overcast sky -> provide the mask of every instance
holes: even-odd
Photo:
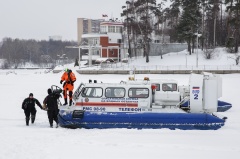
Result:
[[[22,39],[34,39],[39,40],[43,39],[48,40],[49,36],[57,35],[62,36],[62,40],[73,40],[77,41],[77,18],[86,18],[97,19],[102,18],[102,14],[107,14],[108,18],[105,19],[115,18],[122,19],[120,15],[122,11],[122,7],[126,4],[126,0],[0,0],[0,41],[5,37],[17,38]],[[157,0],[158,3],[162,0]]]
[[[17,38],[22,39],[38,39],[36,40],[46,39],[47,40],[49,36],[56,35],[61,35],[63,40],[77,40],[77,18],[83,17],[84,18],[88,18],[97,19],[102,18],[102,14],[107,14],[109,19],[112,17],[117,18],[121,18],[120,14],[122,11],[122,6],[125,5],[126,0],[0,0],[0,41],[5,37]]]

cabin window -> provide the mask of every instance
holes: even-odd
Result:
[[[105,96],[108,98],[121,98],[125,97],[125,88],[119,87],[109,87],[105,89]]]
[[[149,96],[149,89],[147,88],[130,88],[128,92],[128,96],[131,98],[148,98]]]
[[[82,97],[88,97],[97,98],[102,97],[103,91],[104,90],[100,87],[85,87],[82,92]]]
[[[160,91],[160,84],[156,83],[151,83],[154,84],[156,87],[156,91]]]
[[[163,84],[162,85],[162,90],[165,91],[177,91],[177,84],[173,83],[165,83]]]

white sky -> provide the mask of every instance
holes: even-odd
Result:
[[[151,129],[140,130],[134,129],[81,129],[49,128],[49,125],[46,112],[41,110],[37,107],[36,123],[27,127],[25,125],[25,118],[23,110],[21,108],[22,101],[32,92],[37,99],[42,103],[47,93],[47,89],[52,85],[56,85],[61,86],[59,82],[62,74],[62,72],[56,74],[50,73],[45,74],[43,70],[0,70],[1,103],[0,106],[1,111],[0,120],[0,159],[64,159],[68,158],[101,159],[107,159],[111,158],[118,159],[148,159],[158,159],[162,158],[173,159],[227,159],[239,159],[240,149],[240,109],[239,104],[240,74],[225,74],[220,76],[223,78],[222,88],[223,92],[221,100],[231,103],[233,106],[229,111],[217,113],[227,117],[228,118],[224,126],[218,130],[187,130]],[[89,79],[101,81],[118,83],[122,80],[126,80],[130,75],[80,75],[73,70],[78,80],[75,83],[75,88],[82,82],[88,82]],[[164,79],[174,79],[178,81],[180,85],[188,85],[189,75],[167,74],[140,74],[135,78],[142,78],[147,76],[151,79],[161,78]],[[163,59],[155,58],[159,60],[152,60],[152,65],[158,65],[162,61],[167,62],[169,66],[174,65],[185,65],[185,54],[181,54],[164,55]],[[209,61],[213,65],[220,65],[223,63],[230,65],[234,65],[234,61],[228,59],[225,52],[218,50],[219,55],[211,60],[204,60],[200,55],[201,64],[209,65]],[[139,60],[131,61],[139,65],[145,63]],[[193,54],[189,60],[194,62],[195,54]],[[15,71],[15,73],[5,74],[10,71]]]
[[[34,39],[39,40],[43,39],[48,40],[49,36],[58,35],[62,36],[62,40],[73,40],[77,41],[77,18],[86,18],[97,19],[102,18],[102,14],[107,14],[109,17],[105,19],[110,19],[111,17],[121,19],[120,14],[122,12],[122,8],[125,4],[126,0],[0,0],[0,41],[5,37],[17,38],[22,39]]]

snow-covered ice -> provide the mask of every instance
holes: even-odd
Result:
[[[35,123],[29,126],[25,126],[25,116],[21,106],[23,100],[32,92],[37,99],[42,103],[47,93],[47,89],[52,85],[56,85],[60,86],[60,80],[62,72],[56,74],[50,73],[44,73],[46,70],[0,70],[0,74],[1,102],[0,106],[1,110],[0,121],[0,159],[49,159],[82,158],[112,158],[116,159],[129,158],[136,158],[140,159],[153,158],[163,158],[174,159],[178,158],[191,159],[200,159],[207,158],[223,159],[227,158],[232,159],[238,159],[240,155],[240,105],[239,107],[240,74],[225,74],[220,76],[223,78],[223,95],[220,99],[233,104],[233,107],[226,112],[222,112],[218,114],[228,117],[224,127],[218,130],[184,130],[154,129],[146,129],[142,130],[132,129],[89,129],[78,129],[50,128],[48,123],[47,112],[42,110],[37,106],[37,114]],[[80,75],[72,68],[77,78],[75,88],[82,82],[88,82],[89,79],[96,79],[103,82],[119,82],[127,79],[129,75]],[[162,74],[156,75],[136,75],[137,78],[142,78],[146,76],[153,78],[168,78],[178,80],[180,85],[187,85],[188,81],[189,75],[166,75]],[[184,65],[185,55],[176,54],[171,60],[167,61],[168,58],[164,58],[164,63],[175,64],[182,60],[182,65]],[[226,58],[225,53],[218,57],[210,61],[214,66],[221,60],[221,64],[226,60],[228,65],[230,60]],[[157,59],[156,63],[162,59]],[[202,59],[201,64],[205,62]],[[230,64],[234,64],[233,60]]]

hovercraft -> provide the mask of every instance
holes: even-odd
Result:
[[[138,82],[103,83],[97,83],[97,81],[86,83],[81,83],[74,93],[73,96],[73,106],[65,106],[59,105],[59,126],[67,128],[83,128],[90,129],[97,128],[101,129],[112,128],[126,128],[149,129],[158,129],[163,128],[189,130],[197,129],[204,130],[217,130],[223,126],[227,117],[220,117],[216,114],[218,106],[218,98],[220,97],[221,79],[220,77],[212,74],[191,74],[189,85],[190,90],[189,99],[191,105],[188,105],[188,110],[181,108],[182,99],[181,102],[179,98],[172,90],[177,90],[177,85],[174,83],[167,83],[157,86],[148,80],[144,83]],[[168,94],[163,95],[157,94],[159,90],[164,90],[168,92]],[[172,103],[172,99],[170,100],[171,93],[174,98],[178,100],[178,104]],[[160,86],[167,86],[164,89]]]

